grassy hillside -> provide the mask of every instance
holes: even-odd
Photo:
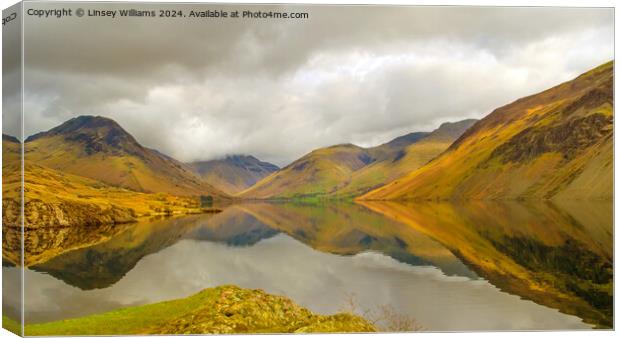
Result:
[[[190,167],[207,182],[218,189],[228,194],[234,195],[250,187],[265,177],[278,170],[279,168],[273,164],[261,161],[252,156],[234,155],[222,159],[189,163],[188,166]]]
[[[87,225],[96,221],[91,218],[101,215],[101,211],[117,209],[126,210],[129,216],[136,218],[164,215],[199,213],[211,210],[202,205],[198,198],[191,197],[175,196],[163,193],[152,194],[136,192],[126,189],[109,186],[97,181],[79,176],[64,173],[47,168],[33,165],[27,165],[24,176],[25,185],[28,190],[25,194],[25,203],[26,227],[53,226],[69,226],[73,224],[71,218],[60,218],[43,223],[38,222],[38,218],[43,216],[40,208],[33,206],[33,211],[37,208],[38,215],[28,213],[30,204],[38,202],[59,205],[63,204],[87,205],[92,208],[98,207],[100,212],[91,214],[78,222],[82,225]],[[7,183],[3,188],[3,198],[11,198],[18,189],[19,181],[8,178]]]
[[[359,196],[369,191],[421,167],[436,157],[444,151],[466,130],[477,121],[469,119],[453,123],[444,123],[437,129],[415,143],[407,145],[401,149],[396,148],[394,152],[389,154],[386,158],[378,160],[352,174],[350,183],[338,190],[336,194],[347,196]],[[382,147],[378,147],[374,149],[379,149]]]
[[[133,307],[91,316],[48,323],[27,325],[25,331],[27,335],[119,335],[146,334],[215,334],[238,333],[298,333],[321,332],[371,332],[376,331],[372,324],[358,316],[343,313],[329,316],[317,315],[297,305],[285,297],[271,295],[259,290],[242,289],[235,286],[222,286],[215,288],[207,289],[187,298],[148,305]]]
[[[21,148],[19,140],[12,136],[7,135],[2,133],[2,146],[3,164],[15,164],[19,163],[20,159],[20,154]]]
[[[30,165],[26,168],[24,180],[28,190],[25,195],[24,208],[27,245],[25,260],[26,265],[36,264],[62,252],[86,245],[90,245],[110,237],[123,229],[122,224],[134,222],[156,216],[166,216],[218,212],[215,208],[202,206],[198,198],[180,197],[162,193],[156,194],[140,193],[121,188],[112,187],[83,177],[61,173],[52,169]],[[7,177],[3,188],[3,223],[8,233],[11,228],[19,229],[19,199],[17,194],[19,190],[19,175]],[[50,229],[56,234],[54,240],[40,238],[31,243],[29,229],[35,230]],[[4,258],[11,261],[13,254],[12,246],[7,242],[3,248]],[[79,241],[71,241],[71,235],[79,231]],[[41,248],[36,244],[46,244],[51,248]],[[14,243],[17,249],[20,243]]]
[[[121,225],[156,216],[166,216],[219,211],[211,206],[204,206],[197,197],[181,197],[163,193],[154,194],[137,192],[122,188],[111,186],[95,180],[28,163],[25,167],[24,178],[25,188],[24,207],[27,247],[25,259],[27,265],[35,264],[64,251],[85,245],[89,245],[108,238],[122,229]],[[19,251],[19,236],[11,236],[11,229],[19,230],[21,178],[19,161],[4,161],[3,166],[3,231],[5,238],[3,245],[3,255],[6,260],[17,262]],[[29,229],[38,230],[44,228],[52,229],[55,238],[52,242],[50,239],[29,237]],[[7,158],[14,156],[18,148],[14,143],[4,140],[3,151]],[[73,235],[77,236],[76,231],[80,233],[81,241],[70,241]],[[41,243],[52,247],[40,248]]]
[[[109,185],[121,187],[141,192],[157,193],[161,192],[179,196],[211,195],[217,198],[227,196],[202,180],[183,164],[154,150],[143,147],[114,121],[103,117],[82,116],[72,119],[53,129],[29,137],[25,144],[25,162],[51,168],[66,173],[82,176],[103,182]]]
[[[411,199],[420,200],[449,199],[611,199],[613,192],[613,62],[608,62],[572,80],[535,95],[523,98],[497,109],[476,124],[465,133],[441,156],[423,167],[361,197],[367,200]]]
[[[369,164],[373,160],[365,149],[351,144],[344,144],[315,150],[262,180],[252,187],[240,194],[241,197],[250,198],[280,198],[309,197],[332,194],[349,181],[353,172]]]
[[[420,167],[442,152],[476,120],[465,120],[455,123],[446,123],[431,133],[412,133],[395,139],[387,143],[371,148],[363,148],[350,144],[334,146],[315,150],[275,173],[260,181],[255,185],[241,193],[240,197],[266,199],[304,198],[350,198],[364,193],[393,179]]]

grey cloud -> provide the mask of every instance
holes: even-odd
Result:
[[[317,51],[326,49],[339,50],[358,48],[365,50],[370,46],[376,47],[396,41],[408,42],[439,38],[454,40],[466,39],[482,48],[499,53],[503,48],[560,32],[578,32],[593,25],[610,25],[614,13],[608,9],[548,8],[513,8],[366,6],[238,6],[244,9],[257,10],[304,11],[309,13],[311,19],[286,21],[266,20],[222,20],[126,19],[122,22],[99,18],[89,18],[89,24],[85,26],[83,19],[71,18],[62,21],[27,18],[26,37],[29,42],[26,46],[27,62],[30,67],[72,71],[116,73],[129,76],[144,75],[145,71],[160,71],[162,64],[180,65],[194,71],[213,67],[218,71],[246,70],[260,67],[258,71],[269,69],[273,71],[294,69]],[[234,6],[188,4],[187,9],[223,9],[230,10],[238,8]],[[83,8],[130,8],[136,6],[109,3],[105,4],[85,4]],[[166,4],[152,6],[144,5],[139,8],[151,9],[160,8]],[[54,4],[36,4],[37,8],[59,6]],[[232,53],[246,53],[230,58]],[[169,8],[180,8],[177,4]]]
[[[433,129],[443,121],[482,116],[498,106],[566,80],[613,57],[613,10],[577,8],[392,7],[372,6],[243,6],[242,8],[288,11],[307,11],[311,17],[306,20],[261,20],[87,19],[52,20],[28,18],[26,22],[26,135],[50,128],[75,115],[100,114],[114,118],[143,143],[186,161],[219,157],[234,153],[247,153],[283,165],[317,147],[348,142],[371,146],[412,131]],[[234,8],[230,6],[191,4],[183,9]],[[138,7],[133,4],[93,4],[84,7]],[[56,4],[30,4],[40,8]]]

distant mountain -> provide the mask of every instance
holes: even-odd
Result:
[[[339,195],[350,196],[359,196],[369,191],[421,167],[443,152],[462,134],[478,120],[468,119],[452,123],[444,123],[437,129],[417,141],[395,147],[391,146],[391,151],[387,152],[386,156],[355,172],[351,177],[351,181],[337,192]],[[390,145],[391,142],[385,145],[374,148],[375,152]]]
[[[523,98],[495,110],[467,131],[438,158],[421,168],[365,195],[360,199],[412,199],[416,200],[443,199],[613,199],[613,62],[608,62],[572,80],[537,94]]]
[[[345,144],[315,150],[262,180],[249,189],[241,193],[241,197],[258,198],[282,198],[324,195],[331,193],[338,189],[339,185],[348,180],[353,172],[371,163],[374,159],[368,154],[366,149],[350,144]]]
[[[262,180],[255,185],[241,193],[240,197],[264,199],[311,197],[345,198],[362,194],[395,178],[418,168],[442,152],[468,128],[476,120],[466,120],[455,123],[446,123],[432,133],[418,132],[402,136],[384,144],[370,148],[364,148],[351,144],[336,145],[315,150]]]
[[[278,170],[280,168],[270,163],[261,161],[252,156],[237,155],[228,156],[223,159],[204,161],[189,163],[188,166],[192,168],[194,172],[201,176],[204,180],[220,190],[232,195],[237,193],[250,187],[265,177]]]
[[[48,131],[39,133],[27,138],[25,145],[25,158],[28,162],[65,172],[97,180],[115,186],[127,188],[135,191],[156,193],[161,192],[179,196],[208,195],[225,198],[226,194],[211,186],[196,175],[185,165],[165,155],[142,146],[135,139],[113,120],[98,116],[81,116],[72,119]]]

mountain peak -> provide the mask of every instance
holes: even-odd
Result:
[[[83,115],[71,119],[63,123],[62,124],[47,131],[38,133],[30,136],[26,139],[26,142],[33,141],[42,137],[45,137],[59,135],[65,135],[88,130],[106,129],[111,130],[117,130],[131,137],[121,126],[112,119],[100,116]]]
[[[109,118],[98,116],[83,115],[71,119],[58,126],[47,131],[35,134],[27,138],[26,143],[44,138],[57,136],[61,136],[67,141],[81,143],[85,145],[85,149],[88,154],[99,152],[114,152],[123,151],[136,155],[141,153],[140,149],[142,148],[136,140],[115,121]]]
[[[280,168],[268,162],[264,162],[251,155],[244,155],[236,154],[234,155],[228,155],[224,161],[236,166],[247,169],[256,170],[266,170],[271,172],[275,171]]]
[[[97,128],[106,127],[121,128],[119,124],[115,121],[109,118],[101,116],[82,115],[69,120],[62,125],[69,127],[78,128]]]
[[[270,163],[262,161],[251,155],[232,154],[220,159],[215,159],[211,160],[188,163],[195,173],[202,177],[204,180],[217,188],[229,194],[235,194],[250,187],[263,178],[278,170],[280,168]]]
[[[216,197],[225,197],[225,194],[203,181],[186,166],[170,157],[159,152],[142,146],[114,120],[100,116],[78,116],[67,121],[56,127],[32,136],[27,139],[28,156],[31,161],[53,169],[101,181],[108,184],[141,192],[156,193],[161,192],[181,196],[210,195]]]
[[[427,137],[427,140],[435,141],[444,140],[452,140],[456,139],[462,135],[465,131],[475,124],[479,120],[475,119],[466,119],[461,121],[451,122],[445,122],[443,123]]]
[[[414,132],[398,137],[397,137],[381,146],[386,145],[393,147],[405,147],[410,144],[412,144],[420,140],[429,135],[429,133],[427,132]]]
[[[233,164],[243,165],[247,163],[257,163],[261,161],[257,159],[257,158],[251,155],[234,154],[230,155],[226,155],[224,159],[222,160]]]
[[[474,123],[478,121],[477,119],[466,119],[455,122],[445,122],[440,125],[438,129],[439,130],[444,129],[455,128],[459,128],[463,126],[470,126],[474,124]]]

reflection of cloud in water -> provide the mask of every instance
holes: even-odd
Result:
[[[21,315],[21,274],[20,269],[13,267],[9,267],[3,266],[2,270],[2,306],[3,314],[17,321],[20,321]]]
[[[362,308],[373,308],[387,303],[400,312],[410,314],[429,330],[510,329],[565,329],[586,327],[579,319],[502,292],[484,280],[472,280],[462,277],[446,277],[438,268],[410,266],[378,253],[369,252],[351,256],[341,256],[322,253],[281,234],[250,247],[233,247],[211,242],[184,240],[155,254],[146,257],[118,283],[106,289],[83,291],[65,284],[47,275],[28,270],[26,276],[26,318],[30,321],[48,320],[59,314],[64,318],[109,310],[124,306],[147,303],[188,296],[204,288],[225,284],[234,284],[248,288],[261,288],[271,293],[287,295],[301,305],[321,313],[336,313],[341,307],[347,294],[354,293]]]

